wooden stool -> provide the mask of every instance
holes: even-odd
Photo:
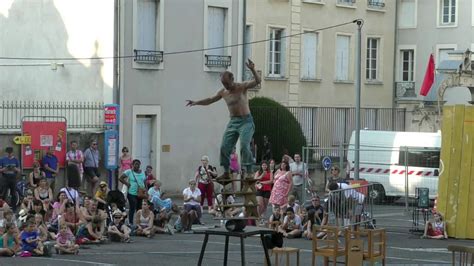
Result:
[[[295,253],[297,262],[296,266],[299,266],[300,258],[300,249],[298,248],[285,247],[281,248],[276,247],[271,250],[272,252],[272,256],[274,253],[275,257],[275,261],[274,265],[277,266],[279,265],[279,254],[283,255],[282,256],[286,254],[286,266],[290,266],[290,254]],[[266,261],[264,264],[266,265]]]

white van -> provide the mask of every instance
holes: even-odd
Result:
[[[374,188],[376,192],[374,196],[379,201],[385,199],[385,197],[392,197],[396,198],[405,196],[406,178],[408,178],[408,197],[415,197],[415,189],[418,187],[424,187],[429,189],[429,195],[430,199],[434,199],[437,195],[438,191],[438,181],[440,162],[441,132],[434,133],[361,130],[360,133],[359,178],[376,184]],[[355,130],[351,137],[349,146],[348,157],[350,168],[350,177],[354,178],[354,162]]]

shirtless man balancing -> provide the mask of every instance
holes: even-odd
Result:
[[[260,84],[261,80],[255,69],[255,64],[249,59],[246,65],[251,71],[254,77],[253,80],[241,83],[235,83],[233,74],[227,70],[222,74],[221,81],[224,87],[218,91],[216,95],[208,98],[197,101],[187,100],[187,106],[204,105],[209,105],[223,98],[227,104],[230,115],[230,120],[224,133],[220,150],[220,163],[224,170],[224,174],[217,179],[230,179],[230,155],[239,137],[241,146],[241,161],[248,178],[252,173],[253,160],[250,145],[255,129],[252,116],[250,112],[247,95],[247,90]]]

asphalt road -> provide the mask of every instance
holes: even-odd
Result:
[[[50,258],[37,257],[23,258],[0,258],[0,265],[196,265],[198,260],[204,236],[195,234],[177,234],[173,235],[157,235],[151,239],[139,237],[134,237],[134,242],[129,244],[112,243],[100,245],[90,245],[80,251],[79,255],[54,255]],[[420,239],[420,235],[409,231],[412,227],[411,214],[405,214],[403,206],[376,206],[373,211],[377,221],[377,227],[387,229],[387,265],[449,265],[451,261],[451,255],[446,248],[449,244],[474,246],[474,241],[453,239],[445,240],[434,240]],[[205,255],[203,265],[219,265],[223,264],[224,236],[210,236]],[[251,237],[246,239],[245,246],[247,265],[264,265],[264,253],[258,237]],[[301,265],[311,265],[311,241],[300,239],[285,239],[284,246],[301,248]],[[240,240],[231,238],[229,250],[229,265],[240,265]],[[204,227],[220,223],[212,219],[206,213],[203,220],[205,223]],[[295,260],[290,265],[296,265]],[[284,264],[284,259],[279,262]],[[203,226],[193,226],[198,228]],[[343,261],[342,257],[338,260]]]

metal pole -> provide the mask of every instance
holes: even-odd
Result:
[[[357,40],[355,72],[356,72],[355,79],[356,108],[355,127],[355,154],[354,177],[355,180],[359,180],[359,166],[360,160],[359,156],[360,150],[360,110],[361,78],[361,31],[363,24],[363,19],[358,19],[354,21],[357,24],[358,28]]]
[[[245,63],[247,58],[245,58],[245,52],[248,44],[247,43],[249,40],[246,39],[246,11],[247,1],[245,0],[243,0],[242,21],[243,19],[242,34],[243,45],[242,48],[242,81],[245,81],[245,77],[246,67]]]

